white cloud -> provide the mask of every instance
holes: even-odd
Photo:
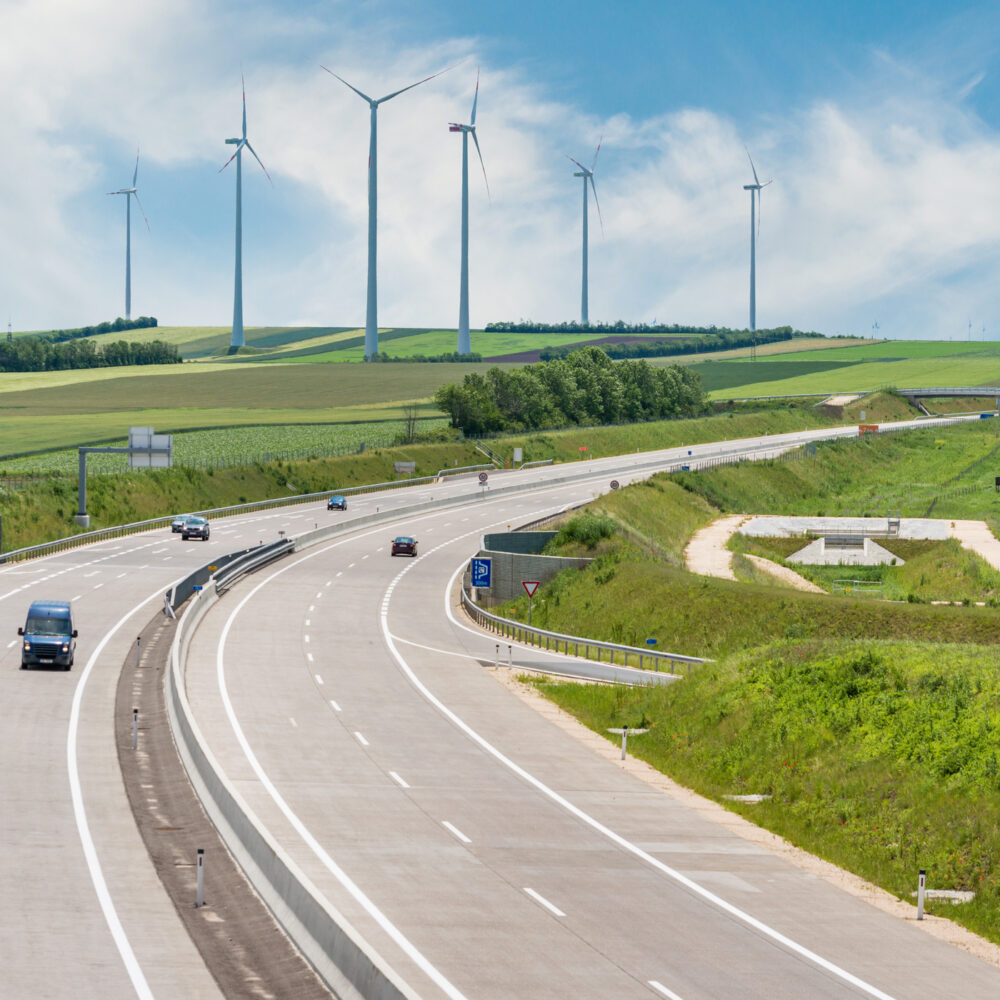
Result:
[[[763,193],[758,262],[758,324],[863,333],[875,318],[889,335],[940,335],[968,322],[1000,332],[993,284],[1000,256],[1000,140],[959,106],[978,78],[950,100],[925,87],[918,99],[882,91],[863,102],[830,99],[757,124],[748,132],[708,109],[689,109],[642,121],[622,112],[606,120],[547,97],[523,68],[489,64],[487,40],[445,38],[432,47],[399,47],[383,32],[360,35],[317,19],[290,18],[267,6],[234,12],[205,0],[154,1],[123,7],[108,0],[37,0],[0,10],[0,83],[8,96],[0,113],[6,151],[0,217],[0,306],[20,329],[79,324],[120,313],[123,243],[120,203],[103,197],[128,179],[134,147],[141,144],[140,188],[153,233],[133,229],[133,311],[155,313],[163,323],[227,324],[231,315],[233,170],[216,174],[228,155],[222,139],[239,131],[239,65],[246,69],[249,135],[276,184],[272,190],[249,159],[244,174],[246,323],[363,324],[367,203],[368,107],[318,65],[323,63],[375,97],[457,62],[453,71],[382,106],[379,115],[379,293],[381,325],[455,325],[457,317],[460,140],[446,125],[468,117],[477,63],[483,62],[477,126],[494,199],[488,201],[476,159],[471,164],[471,296],[473,325],[506,318],[568,319],[578,315],[580,288],[580,183],[566,154],[588,163],[599,136],[604,135],[596,176],[605,233],[591,205],[591,318],[746,324],[749,235],[747,142],[762,178],[775,177]]]

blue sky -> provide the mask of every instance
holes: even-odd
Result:
[[[596,178],[604,224],[603,236],[591,205],[590,318],[746,325],[749,233],[744,142],[771,186],[764,191],[758,257],[758,325],[857,333],[926,337],[1000,336],[996,281],[1000,252],[1000,10],[996,4],[884,3],[587,2],[471,4],[450,0],[332,0],[311,3],[148,0],[125,8],[111,0],[33,0],[0,6],[0,126],[5,137],[4,194],[0,205],[0,318],[23,330],[84,324],[123,313],[123,205],[104,195],[129,181],[137,145],[142,149],[138,187],[151,225],[133,228],[133,314],[155,314],[163,324],[228,324],[232,308],[233,169],[218,173],[240,121],[240,68],[246,73],[250,138],[274,179],[273,188],[250,162],[244,173],[244,312],[247,325],[364,323],[367,108],[318,66],[322,62],[376,97],[451,64],[451,72],[384,106],[379,113],[379,318],[381,326],[454,326],[457,319],[460,144],[446,124],[468,116],[477,66],[482,68],[478,129],[493,196],[471,177],[471,316],[474,327],[499,318],[572,319],[579,312],[580,192],[566,154],[587,162],[604,135]]]

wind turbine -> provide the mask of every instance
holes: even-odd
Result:
[[[440,75],[445,69],[379,99],[372,99],[325,66],[320,66],[370,105],[370,139],[368,169],[368,196],[369,208],[368,231],[367,294],[365,344],[365,359],[370,359],[378,354],[377,299],[377,112],[379,105]]]
[[[110,196],[119,195],[126,195],[126,268],[125,291],[125,318],[130,320],[131,298],[131,275],[130,256],[131,228],[130,213],[131,199],[133,195],[149,230],[149,224],[141,205],[136,188],[139,157],[138,149],[131,187],[120,189],[116,191],[106,193]]]
[[[573,158],[566,156],[580,168],[580,172],[575,172],[574,177],[583,177],[583,211],[582,234],[582,282],[581,305],[581,321],[584,325],[589,324],[588,293],[588,180],[593,193],[603,235],[603,224],[593,176],[603,136],[600,139],[590,169]]]
[[[468,256],[468,138],[471,133],[481,163],[488,194],[489,188],[475,127],[479,84],[479,75],[477,70],[477,80],[470,121],[468,125],[449,123],[449,131],[462,133],[462,182],[461,239],[460,295],[457,352],[461,354],[471,354],[471,343],[469,321]]]
[[[241,204],[242,182],[242,152],[245,146],[250,151],[273,186],[270,176],[247,138],[245,87],[245,80],[241,74],[243,107],[242,116],[242,137],[225,139],[225,143],[237,145],[234,153],[219,170],[220,174],[235,158],[236,162],[236,204],[234,305],[231,350],[245,345],[243,321],[242,280],[242,208]]]
[[[750,330],[755,332],[756,326],[755,281],[755,242],[760,220],[755,222],[755,209],[759,212],[760,192],[763,187],[771,184],[771,179],[761,185],[748,149],[747,151],[748,156],[754,177],[754,183],[743,186],[744,190],[750,191],[751,216],[751,248],[750,271]]]

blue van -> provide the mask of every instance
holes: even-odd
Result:
[[[18,629],[18,635],[23,637],[21,660],[21,669],[28,669],[35,665],[48,666],[59,666],[68,671],[73,664],[77,633],[73,625],[71,606],[69,602],[35,601],[30,606],[25,626]]]

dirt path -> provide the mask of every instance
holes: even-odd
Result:
[[[958,520],[950,522],[950,535],[958,540],[963,547],[978,554],[984,559],[995,569],[1000,570],[1000,541],[993,534],[985,522],[981,521]]]
[[[685,564],[689,571],[702,575],[708,575],[736,581],[732,566],[733,553],[726,548],[730,538],[749,517],[748,515],[731,515],[722,517],[695,533],[685,550]],[[808,592],[824,593],[826,592],[792,570],[761,557],[747,554],[747,558],[758,568],[791,587]]]
[[[736,579],[732,569],[732,554],[726,547],[728,540],[744,521],[748,519],[748,515],[732,515],[719,518],[693,535],[685,550],[685,564],[691,572],[732,580]]]
[[[754,566],[793,588],[812,593],[828,593],[796,572],[787,567],[782,566],[765,558],[747,553],[744,557],[752,562]]]

